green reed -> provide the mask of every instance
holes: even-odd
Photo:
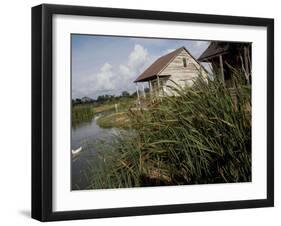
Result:
[[[93,106],[90,104],[86,104],[82,105],[78,105],[72,106],[72,126],[76,126],[78,124],[82,122],[87,122],[91,121],[93,117],[95,112],[94,111]]]

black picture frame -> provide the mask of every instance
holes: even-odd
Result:
[[[124,9],[57,5],[43,4],[32,8],[32,218],[42,221],[71,220],[76,219],[116,217],[140,215],[161,214],[186,212],[253,208],[274,206],[274,20],[265,18],[209,15],[171,12],[151,11]],[[52,116],[53,104],[52,100],[53,96],[52,89],[52,18],[54,14],[75,15],[120,18],[143,19],[151,20],[174,21],[231,25],[242,25],[263,27],[267,27],[267,140],[267,198],[254,200],[232,201],[186,204],[173,204],[167,205],[103,209],[55,212],[52,209]]]

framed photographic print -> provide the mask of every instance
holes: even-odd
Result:
[[[32,217],[41,221],[46,221],[125,216],[262,207],[268,207],[274,205],[274,67],[274,19],[151,11],[42,4],[32,8]]]

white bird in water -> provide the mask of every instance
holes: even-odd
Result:
[[[81,152],[82,151],[82,147],[80,147],[75,150],[71,150],[73,155],[75,155]]]

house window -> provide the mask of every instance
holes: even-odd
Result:
[[[183,58],[183,66],[186,67],[187,65],[186,58]]]

